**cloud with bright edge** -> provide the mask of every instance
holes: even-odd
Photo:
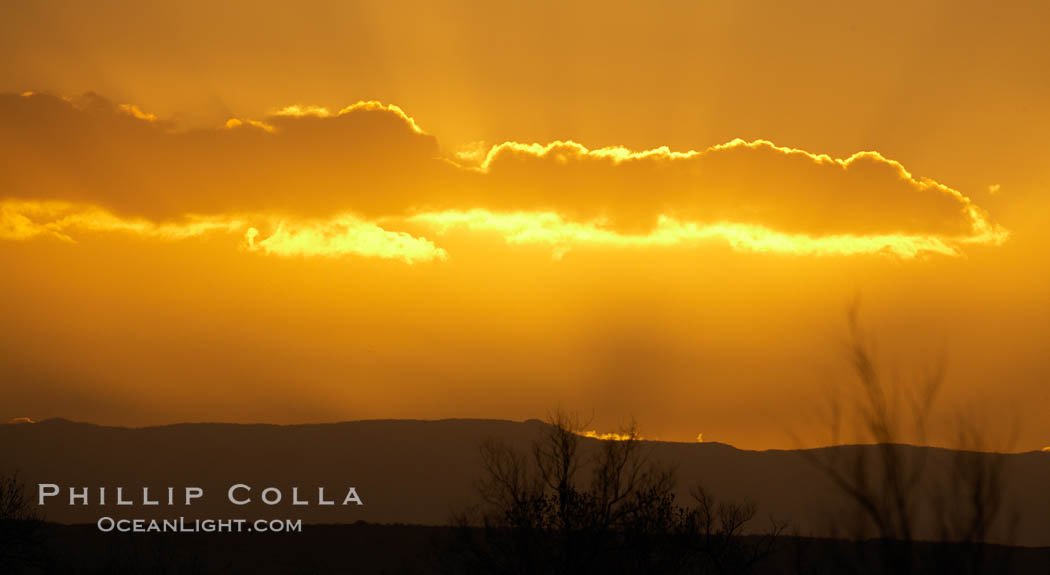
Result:
[[[238,219],[219,216],[186,216],[179,222],[158,223],[144,218],[123,218],[99,207],[60,201],[43,201],[0,200],[0,240],[27,240],[39,237],[51,237],[67,242],[74,242],[72,235],[92,232],[123,233],[147,238],[167,240],[178,240],[201,236],[207,233],[218,231],[232,232],[241,229],[245,223]]]
[[[298,225],[282,221],[271,235],[258,241],[259,231],[253,227],[248,229],[245,234],[248,250],[283,256],[321,256],[334,257],[349,255],[387,259],[399,259],[409,263],[446,259],[448,253],[424,238],[418,238],[406,233],[390,231],[348,215],[324,222]]]
[[[156,223],[143,219],[124,219],[100,208],[59,202],[33,202],[0,200],[0,240],[24,241],[43,236],[49,236],[65,242],[75,243],[72,235],[96,232],[128,234],[142,238],[173,241],[203,236],[215,232],[233,233],[243,230],[247,250],[280,256],[324,256],[333,257],[349,255],[400,260],[409,263],[446,259],[447,253],[424,238],[417,238],[406,233],[390,231],[348,215],[322,222],[273,221],[264,215],[242,215],[232,218],[190,216],[179,222]],[[258,229],[247,224],[249,220],[275,229],[269,236],[261,237]]]
[[[960,255],[965,245],[1000,245],[1009,234],[966,195],[936,181],[915,177],[899,163],[874,152],[858,152],[844,160],[760,141],[737,140],[705,149],[679,152],[661,148],[636,152],[622,147],[591,149],[570,140],[537,145],[509,142],[448,154],[400,107],[362,101],[337,111],[302,105],[281,108],[262,120],[233,118],[215,130],[174,131],[170,125],[133,105],[115,105],[93,94],[74,99],[27,93],[0,95],[0,152],[11,160],[0,178],[0,239],[23,241],[47,236],[69,242],[88,233],[114,233],[170,241],[216,233],[238,232],[247,251],[277,256],[372,257],[414,262],[441,261],[450,255],[435,242],[405,230],[429,229],[439,236],[458,230],[485,239],[494,234],[510,245],[529,244],[547,247],[557,259],[574,248],[651,249],[721,243],[739,251],[780,253],[799,256],[881,254],[910,259],[923,254]]]

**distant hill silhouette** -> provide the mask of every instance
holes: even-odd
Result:
[[[58,497],[42,509],[47,520],[65,523],[93,523],[102,515],[117,517],[302,518],[305,523],[352,523],[357,521],[435,525],[445,524],[452,511],[475,502],[474,482],[481,476],[479,443],[488,436],[525,448],[547,425],[537,420],[518,422],[495,420],[382,420],[304,425],[182,424],[140,428],[109,427],[54,419],[32,424],[0,424],[0,473],[18,470],[35,498],[36,484],[41,482],[80,487],[122,487],[133,493],[147,485],[157,493],[162,487],[200,486],[207,495],[191,507],[135,507],[96,506],[69,506]],[[840,495],[799,450],[747,451],[716,443],[645,442],[655,459],[676,464],[681,497],[698,481],[722,498],[754,501],[760,516],[771,515],[792,522],[802,534],[824,536],[845,507]],[[1011,496],[1022,513],[1014,541],[1002,541],[1029,546],[1050,546],[1050,453],[1032,452],[1005,455],[1004,474]],[[324,486],[330,497],[341,501],[348,486],[355,486],[365,506],[292,506],[287,503],[290,486],[299,486],[312,501],[318,486]],[[252,485],[255,502],[242,508],[227,503],[226,489],[237,482]],[[271,485],[285,490],[286,501],[271,508],[257,503],[260,490]],[[913,447],[930,451],[930,461],[952,455],[947,449]],[[868,446],[844,446],[824,449],[872,449]],[[584,445],[597,446],[597,439],[583,439]]]

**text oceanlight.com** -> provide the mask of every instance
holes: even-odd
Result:
[[[103,532],[142,533],[247,533],[251,532],[298,533],[302,532],[302,519],[296,519],[187,519],[183,517],[168,519],[115,519],[111,517],[101,517],[97,522],[98,529]]]

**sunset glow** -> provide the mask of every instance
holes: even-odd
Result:
[[[537,418],[557,407],[588,413],[599,431],[634,416],[647,438],[713,442],[763,449],[827,443],[821,412],[828,389],[853,380],[848,313],[856,308],[884,371],[908,383],[944,362],[944,409],[986,409],[988,420],[1016,423],[1014,450],[1040,450],[1049,438],[1050,276],[1043,271],[1050,248],[1050,56],[1044,31],[1050,8],[1031,1],[1008,7],[927,4],[609,3],[313,2],[294,10],[265,3],[219,9],[197,0],[154,10],[127,3],[11,6],[0,30],[0,263],[2,420],[59,416],[104,424],[139,425],[194,421],[305,423],[356,419]],[[132,16],[146,11],[153,26],[132,25]]]

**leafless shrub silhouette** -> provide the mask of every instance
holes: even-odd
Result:
[[[700,537],[699,548],[709,564],[710,569],[699,571],[718,573],[748,573],[761,561],[777,551],[778,541],[787,524],[770,519],[770,527],[765,533],[748,538],[744,538],[744,528],[756,517],[757,509],[752,502],[734,503],[716,501],[702,486],[698,485],[691,491],[696,505],[689,516],[700,524],[688,531]]]
[[[940,360],[914,381],[889,380],[877,369],[872,345],[861,327],[857,305],[850,308],[848,357],[856,375],[858,398],[852,412],[862,443],[874,444],[874,448],[844,445],[805,453],[852,506],[849,520],[840,516],[834,530],[858,540],[874,537],[882,542],[881,567],[873,565],[870,557],[860,561],[875,571],[887,569],[895,573],[930,572],[974,573],[982,571],[984,546],[1006,507],[1002,454],[988,453],[974,417],[959,417],[957,450],[951,453],[926,446],[932,411],[945,380],[944,360]],[[928,538],[935,527],[941,541],[955,544],[933,559],[918,560],[915,542]],[[831,425],[832,445],[840,444],[843,409],[838,397],[831,397]]]
[[[490,440],[481,445],[483,477],[477,486],[484,504],[474,515],[460,514],[453,520],[459,534],[443,553],[443,569],[454,573],[746,573],[774,550],[777,539],[784,527],[774,522],[765,537],[742,538],[744,527],[755,517],[754,505],[719,502],[699,486],[693,491],[695,505],[687,507],[674,502],[674,469],[656,465],[648,455],[633,423],[620,431],[620,440],[602,440],[586,454],[581,445],[582,424],[577,417],[559,411],[551,417],[542,437],[533,443],[529,454]]]
[[[39,548],[42,536],[41,519],[31,501],[26,495],[25,485],[16,471],[0,477],[0,572],[15,573],[28,565],[36,563],[39,559]]]

